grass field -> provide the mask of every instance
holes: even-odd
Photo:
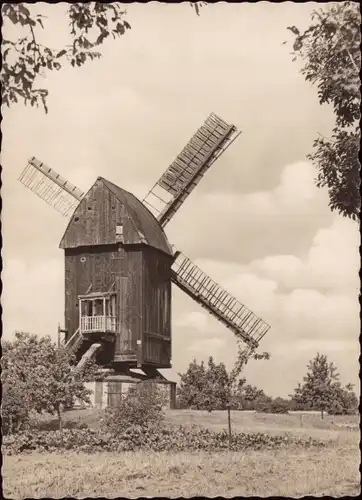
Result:
[[[360,463],[358,417],[327,417],[322,421],[318,415],[290,415],[273,415],[232,412],[232,426],[235,431],[248,431],[309,436],[327,441],[329,446],[322,450],[290,449],[286,450],[210,453],[159,453],[143,452],[116,454],[106,453],[90,455],[71,452],[60,454],[35,454],[4,457],[3,472],[3,485],[5,498],[46,497],[94,497],[105,496],[110,498],[119,496],[136,498],[142,496],[190,497],[195,496],[269,496],[274,495],[298,497],[306,495],[357,496],[360,492],[360,480],[359,467]],[[187,425],[196,424],[217,430],[226,427],[227,419],[225,412],[196,412],[186,411],[169,411],[167,417],[170,423]],[[86,410],[80,412],[69,412],[66,419],[73,420],[81,419],[90,425],[97,426],[97,412]]]

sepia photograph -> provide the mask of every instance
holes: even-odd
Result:
[[[2,477],[4,498],[107,498],[358,497],[361,492],[360,421],[360,125],[361,15],[359,2],[147,2],[15,2],[2,4],[1,81],[2,316],[1,365]]]

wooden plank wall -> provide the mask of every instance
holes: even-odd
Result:
[[[170,337],[171,329],[170,318],[171,320],[171,274],[170,270],[172,261],[170,257],[152,248],[148,247],[143,251],[143,271],[144,277],[143,281],[144,285],[143,295],[144,307],[144,316],[143,327],[144,331]]]
[[[116,287],[118,302],[117,307],[119,316],[118,323],[118,335],[116,340],[115,355],[120,356],[124,356],[125,361],[127,359],[126,352],[136,353],[136,341],[142,338],[142,253],[140,249],[124,252],[123,261],[119,261],[117,266]]]
[[[67,338],[75,332],[79,325],[79,310],[78,295],[85,294],[92,284],[91,292],[105,292],[109,290],[114,282],[117,295],[118,326],[115,347],[115,355],[121,356],[127,353],[136,353],[136,341],[142,339],[142,253],[141,249],[129,251],[125,251],[123,246],[102,246],[85,249],[66,250],[65,263],[65,323],[68,333]],[[129,358],[125,355],[124,360]]]
[[[79,310],[78,295],[86,293],[92,284],[91,292],[107,292],[114,282],[117,295],[118,326],[115,347],[116,361],[134,361],[137,350],[137,339],[142,341],[141,357],[138,362],[154,364],[161,367],[169,367],[171,352],[171,284],[170,273],[172,258],[153,248],[144,246],[126,247],[122,245],[101,245],[88,248],[67,249],[65,259],[65,326],[68,330],[67,339],[75,332],[79,325]]]
[[[169,366],[171,351],[171,284],[170,271],[172,262],[172,258],[152,248],[147,248],[143,253],[143,330],[144,362],[148,362],[154,364],[164,366]]]
[[[117,247],[115,245],[80,249],[66,250],[65,261],[65,326],[68,330],[68,335],[72,335],[79,326],[79,312],[78,295],[85,294],[92,284],[91,291],[104,292],[108,291],[115,280],[115,273],[117,264],[117,260],[112,259],[112,255],[117,253]]]

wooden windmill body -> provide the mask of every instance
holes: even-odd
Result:
[[[170,368],[171,344],[171,266],[174,260],[172,250],[162,229],[148,209],[134,196],[102,178],[98,178],[86,195],[82,198],[71,219],[60,244],[65,252],[65,318],[66,342],[78,327],[84,339],[77,351],[77,357],[81,357],[93,342],[101,342],[106,347],[96,352],[100,364],[126,365],[132,368],[150,365],[160,368]]]
[[[234,333],[249,349],[254,350],[270,327],[209,277],[181,252],[175,251],[165,235],[164,228],[212,164],[239,135],[234,125],[229,125],[212,113],[142,201],[100,176],[86,194],[34,157],[30,159],[19,180],[40,197],[70,219],[60,244],[65,253],[65,346],[74,352],[78,360],[93,354],[99,364],[119,374],[130,374],[131,368],[141,368],[148,378],[163,378],[157,370],[171,367],[172,332],[171,327],[171,283],[176,285]]]

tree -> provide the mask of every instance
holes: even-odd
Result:
[[[257,410],[267,401],[267,397],[263,390],[251,385],[246,383],[246,379],[242,377],[239,381],[233,392],[233,404],[234,408],[242,410]]]
[[[284,414],[288,413],[292,408],[291,401],[287,399],[281,397],[277,397],[275,398],[271,398],[271,399],[268,410],[269,413]]]
[[[316,357],[307,364],[307,372],[303,379],[303,384],[299,383],[292,396],[292,401],[297,408],[317,410],[321,411],[322,420],[325,411],[331,411],[338,406],[342,407],[347,404],[352,404],[353,398],[349,399],[352,387],[349,383],[344,389],[340,384],[337,369],[333,363],[328,363],[327,356],[319,353],[317,353]]]
[[[269,359],[270,355],[267,353],[256,353],[249,350],[240,348],[236,365],[229,375],[223,362],[216,365],[212,357],[209,357],[206,369],[202,361],[199,365],[195,359],[191,362],[185,374],[178,374],[181,378],[180,385],[178,389],[178,400],[181,408],[207,409],[211,411],[214,409],[225,409],[228,402],[234,407],[241,404],[241,388],[245,385],[246,379],[240,379],[240,375],[247,362],[251,359]]]
[[[66,64],[76,67],[81,67],[87,62],[102,57],[99,49],[110,36],[116,39],[125,34],[132,26],[125,20],[126,12],[119,3],[92,2],[84,3],[73,2],[68,5],[67,12],[72,43],[64,47],[52,48],[39,43],[39,30],[46,29],[46,17],[41,14],[36,14],[32,5],[21,3],[5,3],[2,7],[2,15],[5,27],[8,21],[19,28],[21,35],[15,40],[3,38],[2,69],[1,77],[2,89],[2,102],[8,106],[20,101],[38,107],[40,104],[47,113],[47,105],[48,89],[39,87],[39,77],[44,77],[46,71],[58,71]],[[198,16],[200,7],[206,2],[189,2]]]
[[[250,359],[259,360],[263,359],[268,360],[270,359],[270,353],[267,352],[257,353],[254,348],[246,347],[245,346],[242,341],[237,340],[238,348],[237,358],[234,366],[230,374],[230,382],[231,386],[235,389],[239,383],[240,376],[245,367]]]
[[[222,410],[226,409],[227,405],[230,401],[231,394],[230,389],[230,379],[224,364],[225,363],[215,364],[213,357],[209,357],[208,362],[208,366],[205,375],[205,386],[202,392],[204,406],[211,412],[213,410]]]
[[[358,412],[358,399],[356,395],[353,390],[353,384],[348,384],[343,388],[339,382],[335,386],[334,396],[328,409],[328,413],[335,415],[340,415],[354,413]]]
[[[199,365],[195,359],[190,363],[187,371],[183,374],[179,374],[181,378],[180,385],[178,389],[178,395],[179,403],[182,408],[206,409],[210,411],[214,409],[225,409],[226,405],[229,400],[229,377],[224,363],[215,364],[213,358],[209,357],[206,369],[202,360]]]
[[[206,372],[203,360],[199,365],[195,358],[193,360],[184,374],[179,373],[180,379],[180,385],[178,388],[178,400],[181,408],[191,408],[200,409],[203,403],[201,400],[201,395],[206,384]]]
[[[58,415],[59,429],[62,430],[62,410],[72,405],[76,399],[86,403],[90,402],[89,398],[91,391],[85,388],[85,382],[93,380],[97,372],[97,368],[89,359],[81,369],[75,369],[74,357],[62,347],[57,347],[50,337],[39,338],[35,335],[21,332],[16,332],[14,341],[6,343],[3,347],[2,366],[3,400],[3,410],[5,408],[5,420],[6,428],[11,432],[26,422],[32,412],[46,412]]]
[[[287,27],[294,34],[293,54],[295,60],[302,60],[304,65],[301,71],[307,81],[318,87],[319,104],[332,103],[336,120],[331,138],[319,137],[314,141],[314,152],[307,156],[318,169],[317,187],[328,187],[331,211],[335,210],[344,216],[355,220],[359,220],[360,206],[359,146],[360,138],[359,122],[360,118],[360,80],[359,75],[361,63],[360,42],[361,44],[360,27],[361,18],[357,3],[353,2],[330,3],[323,9],[313,12],[312,18],[313,24],[302,33],[296,26]]]
[[[29,422],[29,414],[30,406],[28,400],[28,393],[26,389],[26,384],[21,379],[17,379],[8,373],[6,377],[4,377],[4,370],[2,373],[2,400],[1,407],[2,431],[6,434],[15,432],[26,427]]]

